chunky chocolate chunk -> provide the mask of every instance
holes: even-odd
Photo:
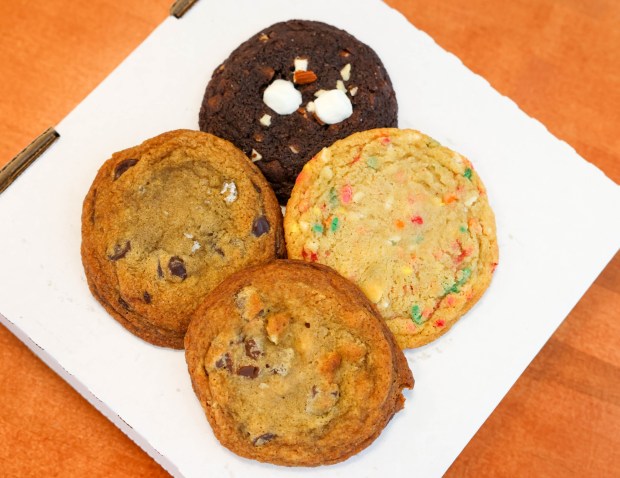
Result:
[[[111,255],[108,255],[108,259],[112,261],[116,261],[121,259],[125,257],[127,253],[131,250],[131,242],[127,241],[123,244],[115,244],[113,252]]]
[[[256,218],[253,223],[252,228],[252,234],[257,237],[259,237],[269,232],[270,228],[270,225],[267,219],[264,215],[261,215]]]
[[[170,258],[168,265],[168,268],[171,274],[175,276],[179,277],[183,280],[185,280],[187,276],[187,273],[184,261],[176,255]]]
[[[119,297],[118,301],[121,306],[126,310],[128,311],[132,309],[131,308],[129,304],[121,297]]]
[[[264,434],[259,436],[254,439],[253,442],[254,446],[261,446],[267,443],[272,440],[276,437],[276,435],[271,433],[266,433]]]
[[[257,359],[262,354],[261,350],[254,339],[249,339],[245,341],[245,355],[253,359]]]
[[[259,367],[254,366],[250,365],[246,365],[238,368],[237,373],[237,375],[253,379],[257,377],[259,372]]]
[[[233,367],[232,359],[229,353],[226,353],[216,361],[215,366],[216,368],[221,369],[226,369],[231,373],[232,373]]]
[[[138,159],[126,159],[122,161],[117,165],[116,166],[114,170],[114,180],[116,180],[122,175],[129,169],[134,166],[138,163]]]

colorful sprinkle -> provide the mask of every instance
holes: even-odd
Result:
[[[457,293],[460,291],[460,287],[466,282],[468,281],[471,276],[471,269],[466,268],[461,271],[461,279],[459,279],[452,285],[444,288],[444,295],[452,293]]]
[[[334,217],[331,222],[330,228],[331,232],[335,232],[338,228],[339,224],[339,220],[338,217]]]
[[[420,308],[418,305],[413,305],[410,312],[411,317],[412,321],[419,325],[423,322],[421,313]]]
[[[312,230],[316,233],[323,233],[324,229],[322,225],[318,223],[316,223],[312,226]]]
[[[381,139],[381,143],[384,145],[390,144],[391,142],[391,138],[386,136]]]
[[[404,222],[401,220],[396,220],[395,222],[395,226],[399,229],[403,229],[404,227]]]
[[[435,327],[439,327],[440,328],[445,326],[445,321],[442,319],[438,319],[434,324]]]
[[[461,225],[459,229],[461,231],[459,232],[466,233],[468,231],[467,227],[463,225]]]
[[[445,194],[442,199],[445,204],[449,204],[455,201],[456,201],[457,197],[455,194]]]
[[[318,259],[318,255],[316,253],[312,252],[310,256],[310,258],[312,262],[316,262]]]
[[[340,192],[340,196],[342,203],[347,204],[351,202],[353,194],[351,185],[346,185],[344,186],[343,186]]]
[[[463,176],[471,181],[472,175],[472,169],[470,168],[466,168],[463,174]]]
[[[422,217],[420,216],[412,216],[410,220],[414,224],[422,225],[424,222]]]
[[[367,166],[375,170],[379,169],[378,168],[378,158],[374,156],[371,156],[367,158],[366,162]]]
[[[352,162],[348,164],[351,165],[352,165],[356,163],[361,159],[361,154],[360,156],[359,154],[354,157]]]

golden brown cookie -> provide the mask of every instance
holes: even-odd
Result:
[[[210,291],[229,275],[249,265],[264,263],[284,254],[281,212],[273,191],[257,168],[232,144],[209,134],[186,130],[164,133],[135,147],[114,154],[100,169],[84,201],[82,217],[82,259],[91,292],[113,317],[134,334],[155,345],[182,348],[190,315]]]
[[[392,417],[404,405],[403,388],[413,388],[413,379],[405,358],[379,314],[357,287],[327,267],[298,261],[282,260],[244,270],[230,277],[213,291],[195,313],[185,339],[186,357],[193,386],[216,436],[223,445],[241,456],[286,466],[314,466],[340,462],[364,449],[376,438]]]
[[[378,129],[355,134],[323,150],[305,166],[298,178],[286,210],[285,229],[288,257],[326,264],[357,284],[377,307],[403,348],[421,346],[444,334],[482,295],[489,285],[498,260],[495,220],[482,182],[472,165],[465,157],[442,146],[431,138],[414,130]]]

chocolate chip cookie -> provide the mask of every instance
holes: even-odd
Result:
[[[413,388],[413,378],[404,356],[376,310],[359,289],[327,267],[298,261],[279,261],[238,272],[219,285],[195,312],[185,339],[186,357],[193,386],[216,436],[223,445],[241,456],[286,466],[314,466],[339,462],[357,453],[374,441],[395,413],[404,407],[403,388]]]
[[[163,134],[132,148],[114,154],[100,169],[84,201],[82,217],[82,259],[91,292],[110,314],[132,333],[155,345],[181,348],[191,314],[211,290],[230,274],[247,266],[269,261],[284,254],[281,211],[273,192],[259,170],[233,144],[206,133],[180,130]]]
[[[200,129],[230,140],[252,158],[272,185],[280,202],[285,204],[298,174],[305,163],[322,148],[355,132],[380,127],[397,126],[397,103],[390,79],[380,59],[372,49],[344,31],[329,25],[314,21],[292,20],[273,25],[261,31],[242,44],[214,72],[206,90],[199,117]]]
[[[357,284],[378,308],[402,347],[416,347],[432,341],[447,331],[482,295],[489,285],[498,260],[495,221],[483,183],[469,160],[421,133],[411,130],[379,129],[355,134],[325,149],[306,165],[299,176],[286,211],[285,228],[288,257],[326,264]]]

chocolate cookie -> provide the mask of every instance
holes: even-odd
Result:
[[[100,169],[84,201],[82,217],[82,259],[91,292],[113,317],[134,334],[156,345],[181,348],[191,314],[211,290],[230,274],[249,265],[270,261],[284,253],[281,211],[272,190],[258,169],[233,144],[205,133],[180,130],[163,134],[140,145],[115,154]]]
[[[413,388],[413,378],[404,356],[376,310],[358,288],[327,267],[298,261],[274,261],[267,265],[250,268],[231,276],[213,291],[195,313],[185,339],[186,357],[193,386],[216,436],[223,445],[241,456],[286,466],[314,466],[340,462],[362,450],[375,440],[392,417],[404,404],[402,388]]]
[[[482,182],[471,163],[463,156],[442,146],[431,138],[413,130],[379,129],[355,134],[326,148],[305,166],[292,193],[286,213],[285,228],[288,257],[326,264],[357,284],[378,308],[403,348],[422,346],[445,333],[482,295],[489,285],[498,260],[495,220]]]
[[[242,44],[215,70],[207,87],[199,117],[200,129],[230,140],[252,158],[272,185],[280,202],[285,205],[293,186],[295,179],[305,163],[322,148],[355,132],[380,127],[397,126],[397,103],[390,79],[381,61],[372,49],[344,31],[323,23],[312,21],[293,20],[273,25],[261,31]]]

